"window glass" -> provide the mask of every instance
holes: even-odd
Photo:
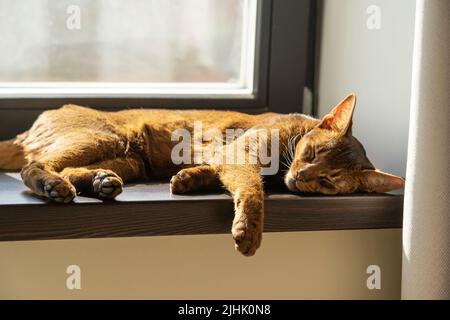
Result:
[[[0,95],[50,94],[166,94],[251,94],[253,89],[256,17],[256,0],[94,0],[0,0]]]

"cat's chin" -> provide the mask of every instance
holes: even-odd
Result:
[[[296,193],[300,192],[301,191],[297,188],[295,179],[294,178],[290,172],[289,171],[286,175],[284,180],[285,184],[290,191]]]

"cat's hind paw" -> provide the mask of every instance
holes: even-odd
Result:
[[[57,177],[53,178],[45,179],[44,186],[44,192],[47,197],[52,200],[59,203],[68,203],[72,201],[76,195],[76,191],[73,185],[61,178]]]
[[[118,175],[113,172],[104,171],[100,171],[94,176],[93,183],[93,189],[94,193],[98,195],[101,198],[109,199],[113,199],[121,193],[123,189],[123,181]]]

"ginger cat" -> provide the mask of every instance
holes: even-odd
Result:
[[[355,95],[350,95],[321,120],[299,114],[281,115],[273,113],[254,115],[223,111],[167,110],[128,110],[116,112],[103,112],[74,105],[66,105],[59,109],[43,112],[28,131],[11,140],[0,143],[0,168],[8,170],[22,170],[21,175],[24,183],[36,194],[61,203],[69,203],[78,194],[106,199],[112,199],[121,193],[124,182],[140,179],[158,179],[171,177],[170,188],[172,193],[185,193],[197,190],[223,186],[232,194],[235,206],[235,218],[231,227],[236,249],[246,256],[252,256],[261,244],[264,212],[264,192],[261,164],[248,161],[238,164],[216,161],[198,164],[174,164],[171,157],[172,151],[177,142],[172,140],[172,133],[181,127],[192,133],[194,121],[201,121],[204,128],[215,128],[223,132],[231,128],[244,130],[245,134],[223,146],[223,151],[236,147],[238,142],[261,129],[279,131],[279,150],[269,150],[279,154],[286,162],[286,171],[278,173],[274,178],[284,182],[288,189],[293,192],[333,194],[345,194],[355,192],[386,192],[404,187],[404,179],[376,170],[368,159],[362,145],[351,133],[352,118],[356,101]],[[208,148],[212,142],[203,141],[196,147]],[[252,149],[271,146],[263,142],[255,144]],[[244,151],[248,153],[252,148],[246,146]]]

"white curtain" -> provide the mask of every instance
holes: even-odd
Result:
[[[413,74],[411,117],[407,178],[407,185],[405,193],[403,248],[402,299],[450,299],[450,99],[450,0],[417,0],[415,45]]]

